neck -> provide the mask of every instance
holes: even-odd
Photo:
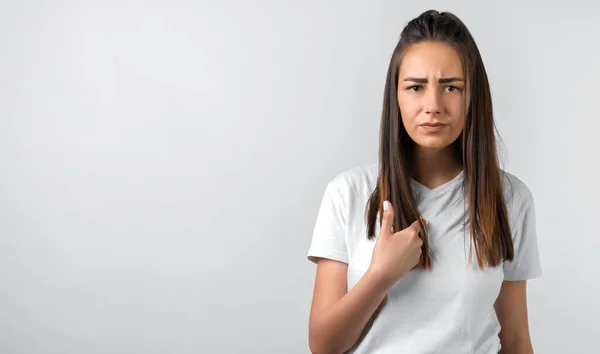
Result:
[[[413,179],[422,184],[430,188],[434,188],[451,180],[459,174],[463,168],[462,163],[457,155],[455,146],[453,144],[443,149],[436,149],[426,148],[415,145],[412,157],[412,162],[410,166],[410,173]]]

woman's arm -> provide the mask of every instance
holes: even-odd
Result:
[[[497,299],[494,306],[496,314],[501,326],[500,338],[501,342],[501,349],[500,354],[533,354],[533,349],[530,337],[528,322],[526,286],[526,280],[521,280],[517,281],[504,281]]]
[[[310,315],[309,332],[309,344],[311,352],[320,354],[343,353],[352,347],[358,340],[369,321],[384,299],[389,290],[370,269],[348,293],[347,288],[347,264],[330,259],[320,258],[318,262],[313,298]]]

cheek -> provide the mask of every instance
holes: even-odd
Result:
[[[455,122],[452,127],[452,138],[454,139],[458,138],[461,134],[464,128],[464,119],[462,119],[460,120]]]
[[[465,117],[463,116],[454,116],[454,118],[452,124],[451,133],[450,131],[449,137],[452,141],[456,140],[462,133],[464,129],[465,123]]]
[[[447,98],[444,102],[445,107],[447,112],[453,117],[457,117],[464,113],[463,106],[463,99],[461,96],[457,95],[455,96],[447,97]]]
[[[401,114],[402,120],[407,130],[410,130],[413,122],[414,122],[420,111],[419,104],[413,100],[408,99],[400,97],[398,99],[399,109]]]
[[[462,99],[453,99],[447,101],[445,106],[446,108],[446,112],[449,117],[452,121],[452,125],[457,127],[455,128],[461,130],[464,127],[466,115],[466,110],[463,105]]]

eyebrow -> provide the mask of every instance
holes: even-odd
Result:
[[[437,81],[440,83],[448,83],[456,81],[464,81],[462,78],[458,77],[451,77],[449,78],[441,78]],[[406,77],[403,81],[410,81],[418,83],[426,83],[428,82],[427,78]]]

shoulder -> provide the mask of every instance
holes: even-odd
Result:
[[[508,212],[513,218],[517,218],[525,212],[529,208],[533,207],[534,201],[532,192],[528,185],[521,179],[513,174],[501,169],[501,176],[505,200]]]
[[[375,163],[369,163],[367,164],[359,164],[337,173],[329,182],[329,187],[342,195],[370,193],[376,185],[378,170],[378,165]]]
[[[339,172],[332,177],[327,186],[327,192],[333,200],[347,211],[356,209],[364,206],[376,186],[378,171],[378,164],[374,163],[356,165]]]

